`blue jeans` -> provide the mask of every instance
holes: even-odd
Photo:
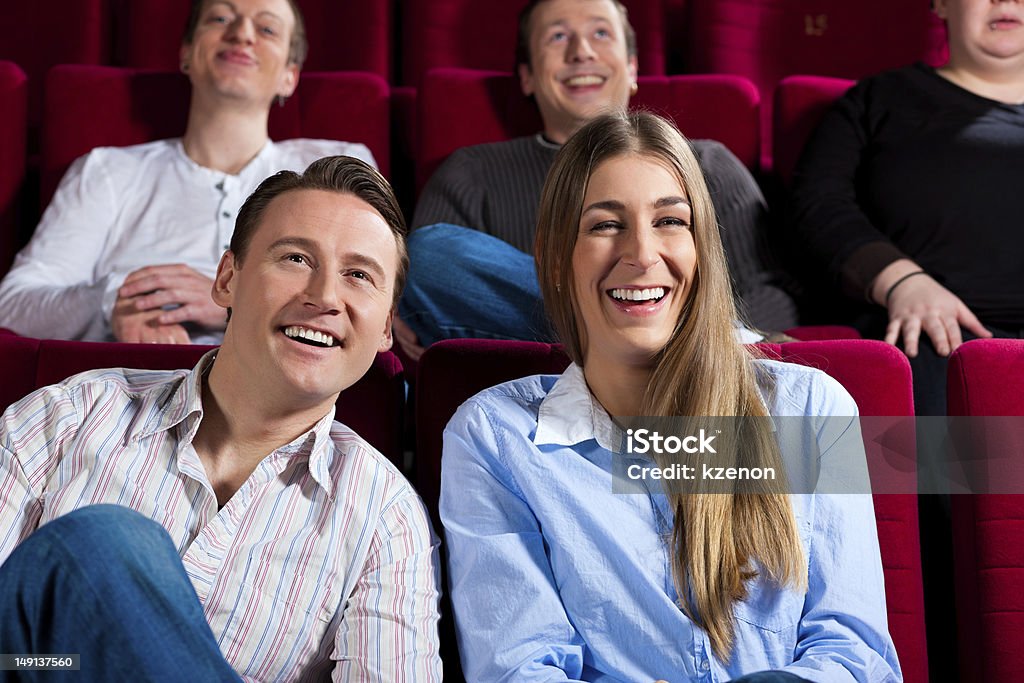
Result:
[[[78,681],[237,681],[241,680],[223,657],[171,539],[162,526],[127,508],[111,505],[95,505],[79,509],[47,523],[20,544],[0,568],[0,641],[4,654],[80,654],[80,670],[69,675]],[[0,671],[0,681],[53,679],[56,673],[45,671]]]
[[[494,237],[476,230],[448,224],[436,224],[415,230],[408,239],[410,266],[407,284],[399,305],[399,314],[418,336],[420,345],[427,346],[442,339],[461,338],[511,339],[534,341],[550,341],[554,338],[545,315],[533,257]]]

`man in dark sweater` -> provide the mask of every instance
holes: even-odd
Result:
[[[539,200],[545,176],[562,144],[591,118],[605,111],[625,108],[637,88],[636,38],[623,6],[616,0],[534,0],[521,12],[517,53],[518,73],[524,94],[535,98],[545,130],[532,136],[460,149],[451,155],[428,182],[417,204],[409,246],[412,261],[410,279],[400,309],[402,320],[396,322],[396,335],[403,349],[415,359],[427,344],[444,338],[467,337],[550,339],[531,255]],[[772,261],[765,239],[767,208],[757,184],[742,163],[717,141],[692,141],[712,193],[740,307],[754,327],[779,330],[796,324],[796,305],[779,283],[784,278],[766,265]]]

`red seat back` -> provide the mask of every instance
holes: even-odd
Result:
[[[478,0],[408,0],[402,4],[403,59],[402,80],[404,85],[419,86],[425,73],[433,68],[446,67],[501,71],[507,74],[514,73],[519,11],[527,4],[526,0],[504,0],[500,2],[482,2]],[[640,74],[655,75],[665,74],[662,0],[624,0],[631,24],[637,33],[638,65]]]
[[[19,206],[26,168],[27,104],[28,83],[26,75],[18,66],[10,62],[0,61],[0,278],[6,273],[19,246]]]
[[[313,71],[365,71],[389,80],[391,67],[393,9],[390,0],[364,0],[357,2],[340,2],[336,0],[297,0],[305,21],[309,53],[303,68]],[[113,63],[127,67],[166,70],[176,70],[179,65],[179,50],[189,12],[189,3],[183,0],[174,2],[163,0],[113,0],[114,37],[113,42]]]
[[[446,157],[460,147],[537,133],[542,129],[540,116],[533,102],[522,95],[518,80],[507,73],[456,69],[437,69],[428,73],[418,94],[419,150],[417,157],[417,183],[420,188]],[[631,100],[631,106],[645,108],[673,119],[687,137],[716,139],[726,145],[744,163],[751,167],[756,165],[759,147],[758,115],[759,101],[756,91],[747,80],[730,76],[653,76],[639,78],[639,93]]]
[[[438,507],[443,429],[459,405],[480,390],[511,379],[536,374],[560,373],[569,362],[558,345],[484,340],[448,340],[430,346],[421,359],[417,383],[416,418],[417,442],[416,485],[439,529]],[[916,495],[910,494],[874,495],[875,512],[885,578],[889,625],[906,681],[924,683],[928,680],[922,579]],[[910,369],[905,356],[892,346],[869,339],[758,345],[765,354],[782,360],[817,367],[841,382],[857,402],[862,416],[913,416],[913,405]],[[914,459],[913,441],[899,443],[905,458]],[[876,443],[867,443],[870,461]]]
[[[55,67],[48,76],[42,146],[40,206],[46,207],[63,173],[73,160],[98,146],[124,146],[183,135],[187,119],[191,86],[185,76],[179,73],[105,67],[69,66]],[[269,126],[270,137],[277,140],[299,137],[332,139],[364,143],[370,148],[383,173],[387,176],[389,157],[389,93],[387,84],[378,76],[361,73],[304,73],[294,95],[285,106],[272,108]]]
[[[782,80],[775,91],[772,134],[773,138],[773,171],[785,185],[789,184],[803,148],[824,115],[836,100],[855,83],[851,80],[809,76],[791,76]]]
[[[1024,550],[1024,496],[1004,494],[952,495],[952,520],[956,577],[956,599],[960,645],[961,681],[1015,680],[1024,672]],[[1024,416],[1024,341],[1013,339],[989,339],[966,342],[952,354],[948,367],[947,404],[948,415],[978,418],[986,416]],[[1008,428],[1012,433],[1003,433],[1019,443],[1020,420],[988,421],[989,445],[1001,436],[992,427]],[[1000,454],[1011,459],[1019,482],[1021,452],[1016,450]]]
[[[168,345],[105,343],[31,339],[12,335],[0,335],[0,370],[4,379],[0,384],[0,411],[37,388],[59,382],[72,375],[91,369],[118,367],[157,369],[192,368],[201,356],[213,347],[193,345]],[[397,465],[402,465],[402,443],[405,388],[401,365],[393,354],[389,352],[378,355],[367,374],[338,397],[336,419],[348,425]]]
[[[33,129],[41,121],[45,75],[53,65],[68,63],[87,64],[101,64],[107,62],[109,36],[105,0],[62,0],[57,4],[20,0],[10,0],[0,3],[0,26],[4,27],[5,34],[0,43],[0,60],[14,60],[29,76],[29,119]]]
[[[700,73],[730,73],[745,76],[757,85],[765,105],[762,120],[766,143],[770,138],[772,92],[779,80],[791,74],[808,74],[856,79],[923,59],[937,65],[945,61],[945,34],[943,24],[931,13],[927,2],[892,2],[888,0],[871,0],[844,3],[824,0],[687,0],[689,18],[685,26],[673,27],[668,43],[686,47],[685,65],[688,71]],[[767,165],[770,158],[766,144],[764,160]]]

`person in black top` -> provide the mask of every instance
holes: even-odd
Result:
[[[1024,174],[1024,8],[1020,4],[977,0],[935,0],[935,12],[948,23],[950,59],[946,65],[936,69],[920,64],[887,72],[860,82],[835,104],[810,140],[795,173],[790,223],[798,239],[848,296],[882,306],[887,312],[885,340],[893,345],[900,339],[914,369],[916,410],[919,415],[944,415],[946,358],[965,338],[1020,335],[1024,328],[1024,232],[1018,229],[1017,183]]]

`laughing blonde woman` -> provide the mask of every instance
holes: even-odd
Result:
[[[450,584],[464,672],[471,681],[853,681],[899,681],[902,675],[887,627],[883,579],[870,495],[793,495],[769,486],[745,495],[681,489],[650,481],[644,495],[614,493],[615,460],[622,449],[624,416],[806,416],[804,441],[824,463],[841,451],[863,453],[853,400],[833,379],[809,368],[753,358],[735,339],[732,322],[736,317],[714,211],[699,167],[685,139],[663,118],[642,114],[602,116],[579,131],[560,151],[543,190],[536,246],[537,266],[546,307],[573,364],[560,376],[537,376],[511,382],[480,393],[461,407],[445,432],[441,508],[448,547]],[[769,421],[751,420],[739,450],[765,464],[783,461]],[[835,416],[830,430],[813,427],[824,416]]]

